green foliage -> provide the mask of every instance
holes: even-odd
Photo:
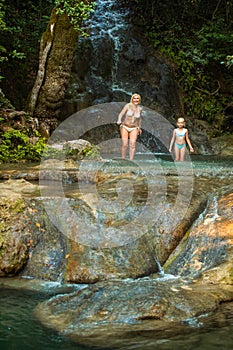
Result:
[[[33,85],[35,77],[35,73],[38,68],[38,57],[40,37],[45,30],[54,4],[54,0],[38,0],[30,1],[0,0],[0,6],[2,3],[2,20],[4,20],[5,26],[0,26],[0,52],[1,72],[1,84],[2,88],[17,109],[23,109],[25,105],[25,101]],[[1,6],[0,8],[0,19],[1,17]],[[5,76],[9,79],[4,79]],[[14,89],[11,85],[14,84]]]
[[[76,149],[68,149],[66,155],[67,158],[82,160],[83,159],[98,159],[100,156],[100,154],[98,146],[92,145],[90,145],[80,150]]]
[[[81,159],[98,159],[100,156],[100,154],[98,146],[92,145],[90,147],[86,147],[81,151],[79,155]]]
[[[22,49],[24,45],[24,29],[25,25],[30,25],[30,18],[27,14],[25,7],[23,2],[20,6],[18,2],[13,4],[12,1],[5,2],[5,0],[0,0],[0,28],[2,44],[0,47],[1,56],[0,59],[2,61],[7,61],[13,59],[26,59],[26,50],[22,53]],[[32,9],[31,18],[33,15],[33,11],[36,7],[32,5],[31,11]],[[31,36],[30,38],[28,34],[27,39],[31,43]],[[35,20],[32,24],[36,27]]]
[[[94,145],[91,145],[80,150],[78,149],[67,148],[60,150],[53,147],[48,144],[47,144],[44,149],[43,156],[44,159],[57,159],[62,160],[66,159],[81,160],[86,159],[84,160],[90,159],[94,160],[95,159],[99,159],[100,157],[100,152],[98,146]]]
[[[7,30],[6,24],[4,19],[5,15],[5,12],[3,6],[4,8],[4,1],[6,0],[0,0],[0,33],[1,33]],[[4,55],[6,51],[5,47],[0,44],[0,62],[3,62],[5,59]]]
[[[63,150],[59,150],[53,147],[52,147],[48,144],[46,144],[44,148],[43,155],[43,160],[51,159],[55,159],[62,160],[64,159],[64,152]]]
[[[227,67],[227,68],[231,68],[233,65],[233,55],[230,56],[229,54],[226,58],[226,62],[225,63]]]
[[[1,36],[0,45],[0,63],[2,63],[0,78],[2,88],[17,109],[24,109],[28,95],[29,95],[34,83],[38,66],[39,45],[42,34],[46,29],[53,8],[56,7],[59,14],[66,13],[70,17],[71,22],[81,35],[86,35],[81,26],[83,20],[87,19],[94,6],[94,2],[90,0],[81,1],[65,0],[36,0],[30,1],[0,0],[0,32]],[[14,71],[14,81],[10,78],[12,75]],[[3,78],[8,76],[8,80]],[[11,87],[14,82],[14,88]]]
[[[149,41],[153,43],[154,47],[159,51],[174,65],[176,78],[184,94],[185,115],[193,116],[213,122],[215,116],[222,112],[225,106],[231,102],[232,89],[225,88],[223,95],[218,79],[220,79],[222,84],[227,81],[231,80],[230,87],[233,83],[232,72],[233,65],[232,46],[233,38],[232,23],[232,6],[231,2],[223,2],[216,0],[182,0],[178,2],[167,0],[160,2],[156,0],[147,1],[135,0],[129,2],[136,5],[135,14],[139,17],[145,28]]]
[[[4,19],[5,15],[4,6],[5,0],[0,0],[0,32],[7,30],[6,24]]]
[[[81,36],[87,36],[86,32],[83,30],[82,25],[83,21],[87,20],[89,17],[91,12],[93,11],[95,4],[94,2],[86,0],[87,1],[82,1],[62,0],[55,0],[55,5],[57,9],[57,13],[60,14],[66,13],[68,16],[73,27],[79,32]]]
[[[45,139],[41,137],[39,133],[36,131],[33,138],[29,136],[29,132],[25,131],[13,129],[5,132],[1,135],[0,150],[0,162],[5,163],[13,162],[15,163],[23,161],[36,161],[40,160],[41,156],[42,156],[45,145]]]

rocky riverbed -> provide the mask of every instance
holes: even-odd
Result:
[[[153,185],[151,191],[167,204],[162,206],[163,212],[146,233],[133,239],[128,243],[103,246],[97,239],[94,246],[81,241],[76,225],[75,216],[70,217],[70,211],[59,211],[60,221],[60,231],[48,212],[48,203],[59,204],[64,208],[72,208],[72,213],[81,218],[85,227],[96,220],[93,192],[80,193],[75,183],[63,184],[63,196],[57,196],[52,188],[58,185],[50,179],[51,188],[43,192],[39,183],[27,181],[29,173],[38,175],[38,165],[22,169],[2,169],[1,174],[3,180],[0,185],[1,189],[1,254],[0,259],[1,285],[10,287],[11,282],[15,289],[24,281],[23,288],[30,288],[31,280],[34,285],[43,281],[55,281],[64,285],[70,284],[83,286],[80,291],[70,290],[39,305],[35,311],[38,318],[45,326],[50,327],[79,343],[102,347],[112,347],[133,346],[137,339],[149,335],[155,337],[161,332],[166,332],[168,337],[204,327],[210,327],[218,322],[222,325],[230,324],[232,317],[233,281],[232,258],[232,209],[233,205],[231,163],[204,163],[193,162],[192,194],[188,201],[188,208],[175,226],[173,213],[178,194],[187,206],[187,186],[191,185],[184,173],[190,174],[190,169],[182,168],[182,182],[184,191],[179,191],[179,175],[174,164],[166,159],[159,167],[149,161],[147,165],[153,173]],[[136,169],[129,165],[117,163],[117,168],[110,162],[111,172],[98,168],[98,176],[94,176],[96,163],[94,162],[88,175],[94,179],[98,194],[111,201],[116,196],[116,181],[134,181],[135,197],[128,207],[139,215],[138,207],[148,205],[148,200],[141,203],[138,198],[145,198],[145,179],[143,174],[135,175]],[[117,231],[118,225],[125,224],[126,217],[117,218],[109,213],[97,223]],[[74,179],[72,174],[82,171],[69,163],[63,169],[65,178]],[[161,166],[166,180],[166,191],[161,195]],[[123,198],[118,188],[119,198]],[[50,194],[46,198],[42,193]],[[159,187],[154,179],[160,182]],[[133,215],[130,220],[136,220]]]

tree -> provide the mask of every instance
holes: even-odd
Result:
[[[88,16],[93,7],[93,1],[89,0],[83,1],[77,1],[55,0],[56,7],[53,10],[46,31],[43,33],[40,44],[39,63],[38,71],[34,86],[30,95],[27,107],[28,112],[38,119],[40,123],[49,131],[55,128],[57,122],[57,118],[68,83],[77,41],[78,37],[85,34],[82,28],[82,23]]]
[[[54,0],[29,0],[25,1],[15,0],[0,0],[0,51],[1,73],[1,87],[4,93],[14,106],[17,109],[21,110],[25,108],[25,102],[30,91],[31,91],[36,74],[38,64],[39,42],[43,32],[45,31],[51,12],[54,6]],[[0,106],[3,106],[1,102]]]

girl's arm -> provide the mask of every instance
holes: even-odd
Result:
[[[123,108],[121,112],[119,113],[118,117],[117,124],[121,124],[121,120],[125,113],[127,112],[128,108],[128,104],[126,104]]]
[[[186,136],[186,141],[188,144],[191,152],[194,152],[194,150],[191,144],[188,134],[188,130],[187,129]]]
[[[174,129],[173,133],[169,148],[169,152],[173,151],[172,150],[172,147],[175,140],[175,131]]]

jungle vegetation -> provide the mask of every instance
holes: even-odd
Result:
[[[213,123],[229,104],[232,104],[233,83],[233,1],[221,0],[182,0],[178,1],[166,0],[130,0],[128,3],[135,16],[136,20],[142,25],[148,38],[155,48],[159,50],[164,56],[168,58],[175,68],[176,78],[183,92],[184,110],[185,114],[192,118],[198,117],[211,123]]]
[[[212,124],[221,123],[220,134],[224,128],[224,114],[227,109],[233,114],[232,100],[233,88],[233,9],[232,0],[182,0],[178,1],[168,0],[130,0],[126,2],[120,0],[121,5],[129,7],[134,16],[134,20],[143,30],[149,43],[156,49],[173,65],[178,83],[183,93],[184,112],[190,119],[198,117]],[[38,61],[41,39],[55,13],[57,17],[65,16],[78,35],[85,35],[82,29],[82,22],[90,13],[94,6],[94,1],[66,0],[0,0],[0,30],[1,34],[0,51],[1,72],[0,77],[0,108],[14,108],[20,110],[24,110],[38,74]],[[10,138],[21,137],[14,133],[9,137],[9,129],[3,140],[6,148]],[[40,142],[36,150],[37,158],[42,147]],[[27,134],[23,139],[23,144],[26,139]]]
[[[167,0],[130,0],[124,3],[135,14],[137,22],[143,27],[148,38],[158,50],[172,62],[175,67],[177,79],[184,93],[185,112],[191,115],[196,113],[200,117],[212,122],[217,112],[223,110],[228,104],[233,91],[233,5],[231,1],[225,0],[183,0],[179,1]],[[71,16],[72,22],[76,29],[81,27],[81,22],[90,10],[90,6],[87,1],[35,0],[31,1],[7,0],[0,0],[0,21],[1,41],[0,50],[2,89],[7,92],[7,96],[17,108],[24,108],[26,98],[32,88],[38,65],[39,42],[42,34],[45,30],[53,8],[57,7],[61,13],[65,11]],[[14,87],[8,78],[14,74]],[[26,82],[22,89],[22,81]]]

